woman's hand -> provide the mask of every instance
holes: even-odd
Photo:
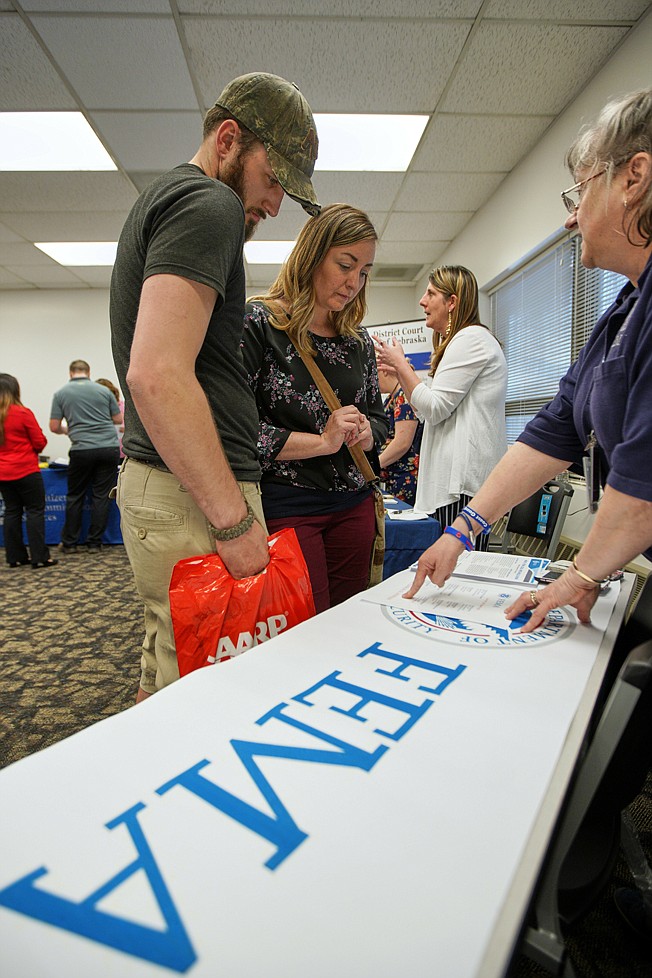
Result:
[[[512,620],[525,611],[532,611],[531,616],[527,623],[519,630],[523,633],[528,633],[541,626],[549,611],[562,606],[570,606],[575,608],[580,622],[589,624],[591,610],[599,594],[599,585],[592,586],[583,580],[571,566],[559,579],[541,590],[524,592],[505,612],[507,619]],[[532,599],[533,593],[536,597],[536,604]]]
[[[402,597],[411,598],[415,596],[427,578],[438,587],[442,587],[451,575],[464,548],[462,544],[453,536],[449,534],[444,534],[429,548],[419,558],[415,577],[410,588]]]
[[[375,344],[377,360],[380,367],[384,368],[388,368],[395,373],[399,371],[401,367],[409,366],[408,362],[401,344],[394,336],[391,340],[391,343],[387,343],[380,339],[373,337],[374,344]]]
[[[360,414],[360,419],[357,431],[354,431],[346,442],[349,447],[358,444],[365,451],[370,451],[374,443],[373,434],[369,420],[365,415]]]
[[[347,405],[338,409],[331,414],[321,436],[324,446],[324,455],[335,454],[344,444],[350,444],[358,440],[364,423],[369,421],[352,405]]]

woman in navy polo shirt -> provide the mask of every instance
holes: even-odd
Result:
[[[623,274],[630,280],[596,326],[579,357],[562,380],[557,396],[532,420],[446,534],[422,555],[409,596],[414,596],[427,576],[438,586],[448,579],[465,544],[463,538],[483,529],[572,464],[593,458],[593,478],[605,488],[595,521],[572,565],[558,580],[543,590],[524,593],[507,611],[511,620],[527,609],[533,612],[523,632],[538,628],[549,611],[562,605],[574,606],[581,622],[588,622],[602,580],[641,553],[652,560],[652,406],[650,398],[652,378],[652,88],[607,104],[593,127],[579,134],[567,154],[567,164],[576,184],[561,196],[569,213],[565,227],[582,235],[582,264]]]

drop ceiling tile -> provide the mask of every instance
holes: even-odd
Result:
[[[56,263],[43,252],[31,243],[22,241],[17,243],[0,243],[0,264],[7,267],[14,266],[22,266],[26,267],[35,266],[56,266]]]
[[[386,241],[414,241],[418,242],[433,241],[450,241],[460,232],[472,216],[472,212],[465,212],[445,213],[395,213],[389,219],[384,235]]]
[[[56,13],[90,13],[94,14],[105,13],[145,13],[152,14],[157,13],[170,14],[169,0],[23,0],[22,7],[27,12]]]
[[[502,24],[483,22],[465,52],[464,61],[439,107],[447,112],[553,115],[560,112],[599,68],[626,32],[625,28],[542,25],[522,23],[516,24]]]
[[[32,241],[112,241],[117,239],[126,219],[128,210],[112,212],[85,211],[81,212],[59,212],[1,213],[0,218],[8,228],[12,228],[24,237]]]
[[[319,202],[323,205],[336,202],[349,203],[363,210],[390,211],[405,175],[401,173],[387,173],[318,171],[314,176],[313,181]]]
[[[81,284],[79,278],[64,267],[53,262],[50,266],[33,266],[7,265],[6,268],[11,272],[28,280],[37,287],[46,288],[58,287],[63,288],[76,288]]]
[[[0,243],[17,242],[23,240],[24,235],[22,236],[16,232],[14,228],[12,228],[11,223],[5,223],[5,219],[7,215],[0,215]]]
[[[112,274],[112,266],[81,266],[79,267],[71,266],[70,270],[78,278],[88,286],[95,288],[109,288]]]
[[[136,191],[128,179],[118,172],[0,172],[0,199],[4,211],[45,212],[78,211],[95,210],[118,211],[129,210],[136,198]]]
[[[94,111],[92,117],[100,134],[114,157],[125,170],[140,171],[166,170],[190,159],[196,152],[202,141],[202,115],[197,110],[182,112],[160,112],[156,113],[138,112],[133,113]]]
[[[359,18],[430,17],[473,18],[481,6],[481,0],[402,0],[399,6],[395,0],[358,0],[353,6],[349,0],[330,0],[327,10],[327,16],[346,18]],[[262,13],[269,16],[297,17],[324,16],[315,13],[316,7],[315,0],[265,0],[264,8],[260,0],[178,0],[177,4],[181,13],[229,16],[239,15],[256,16]]]
[[[575,22],[584,22],[635,21],[649,5],[648,0],[619,0],[618,4],[611,0],[574,0],[573,4],[565,0],[490,0],[483,12],[483,18],[528,19],[537,19],[549,21]]]
[[[230,78],[249,71],[263,70],[282,75],[296,82],[315,112],[430,112],[435,107],[468,34],[470,24],[462,22],[438,23],[435,30],[428,21],[397,20],[367,21],[326,19],[289,21],[282,19],[202,19],[186,17],[184,23],[193,65],[206,104],[212,104]],[[360,51],[365,50],[363,81],[360,76]]]
[[[452,211],[475,210],[482,206],[504,178],[504,173],[445,173],[422,173],[408,174],[404,183],[397,197],[395,207],[397,211],[416,211],[429,210],[436,206],[438,211]]]
[[[4,268],[0,266],[0,289],[29,289],[34,287],[28,279],[16,275]]]
[[[197,102],[173,19],[136,16],[124,17],[52,17],[36,15],[33,19],[36,28],[83,102],[92,109],[197,109]]]
[[[431,262],[433,253],[440,253],[447,245],[449,241],[425,241],[421,242],[407,241],[381,242],[377,251],[376,260],[378,264],[427,264]]]
[[[453,114],[437,114],[430,123],[412,162],[412,171],[434,172],[444,170],[456,170],[460,172],[509,172],[536,143],[554,120],[554,116],[488,116]]]
[[[136,188],[139,193],[157,177],[166,171],[161,170],[146,172],[130,171],[127,175]]]
[[[34,37],[18,15],[0,15],[0,111],[61,110],[78,108],[61,79]]]
[[[305,223],[309,216],[304,211],[283,213],[287,202],[284,201],[279,215],[274,218],[269,218],[258,226],[253,240],[258,241],[294,240]]]

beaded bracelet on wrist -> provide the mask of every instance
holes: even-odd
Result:
[[[247,511],[247,515],[238,523],[228,528],[222,529],[215,528],[209,521],[209,530],[217,542],[227,542],[236,539],[248,531],[253,524],[255,517],[252,509],[249,503],[245,500]]]

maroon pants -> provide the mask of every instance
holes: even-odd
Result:
[[[324,515],[319,515],[266,519],[269,534],[288,527],[295,529],[309,572],[317,614],[366,589],[368,583],[372,544],[374,539],[376,525],[373,493],[361,503],[349,509]]]

